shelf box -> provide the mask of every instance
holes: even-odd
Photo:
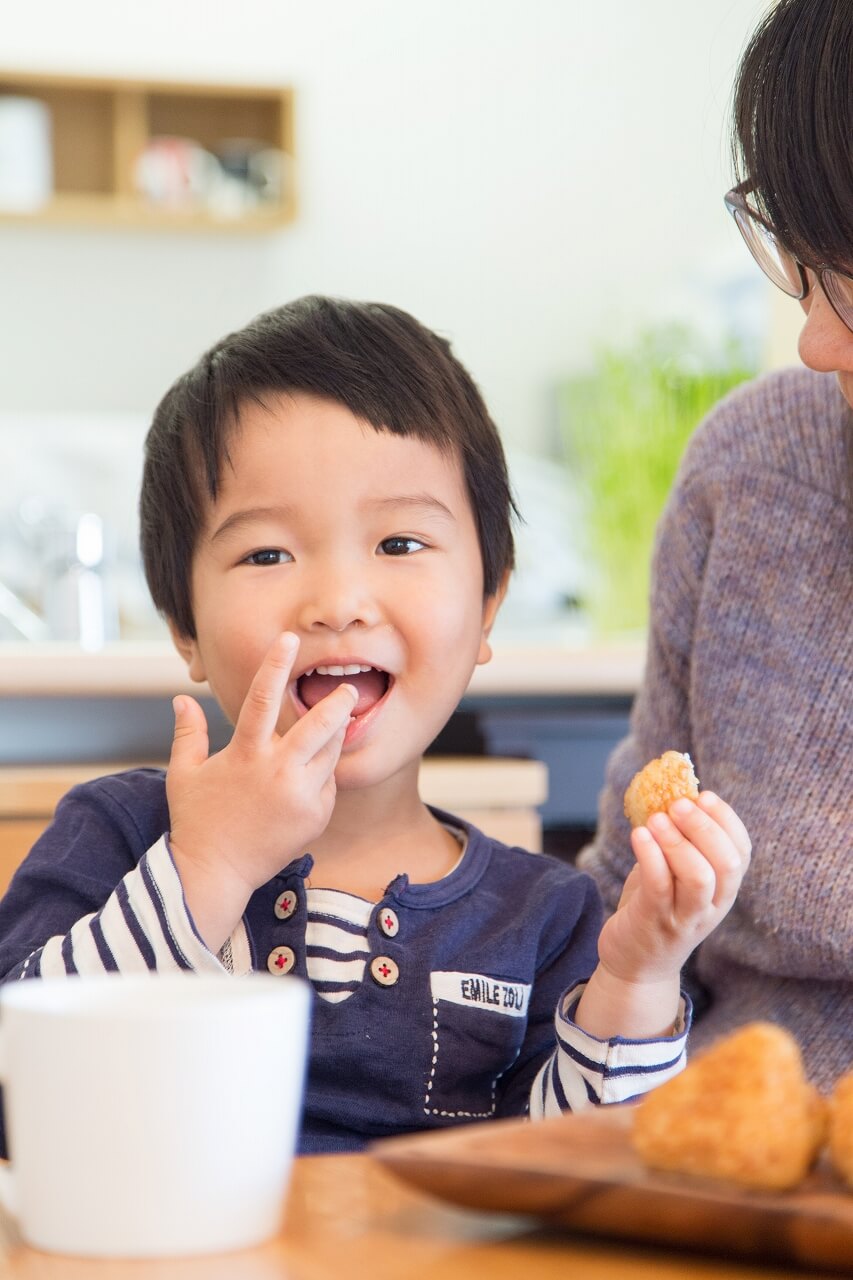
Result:
[[[147,96],[149,135],[169,134],[193,138],[208,150],[215,151],[222,142],[231,139],[250,139],[281,150],[286,150],[282,101],[268,98],[222,98],[212,94],[152,93]]]
[[[55,198],[46,207],[32,212],[0,211],[2,220],[196,230],[274,230],[292,221],[295,215],[294,94],[289,88],[229,85],[177,84],[153,81],[101,80],[0,71],[0,96],[36,97],[46,103],[51,115]],[[136,189],[134,174],[137,159],[148,142],[159,136],[187,138],[213,153],[229,140],[248,140],[283,153],[285,178],[281,198],[244,211],[233,217],[218,216],[200,205],[176,209],[148,202]]]

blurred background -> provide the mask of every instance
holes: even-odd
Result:
[[[449,338],[480,386],[502,431],[525,524],[519,532],[519,570],[497,635],[568,639],[643,633],[647,564],[653,526],[687,436],[718,395],[754,371],[795,361],[797,307],[777,305],[722,208],[730,181],[727,123],[733,73],[746,39],[766,5],[755,0],[611,0],[606,6],[575,0],[435,0],[428,6],[400,0],[244,0],[233,6],[178,0],[117,5],[109,0],[12,0],[5,8],[0,91],[0,641],[65,639],[93,650],[112,640],[163,638],[138,569],[135,510],[143,435],[164,389],[212,342],[265,309],[311,291],[393,302]]]

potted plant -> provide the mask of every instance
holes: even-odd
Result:
[[[729,343],[712,357],[698,338],[683,326],[669,326],[644,332],[628,348],[600,348],[592,371],[566,379],[558,388],[558,409],[566,461],[578,490],[584,515],[582,538],[588,570],[584,605],[595,632],[642,632],[648,620],[649,567],[655,527],[672,484],[685,444],[702,417],[730,389],[756,373],[738,343]]]

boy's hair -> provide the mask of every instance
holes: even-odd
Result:
[[[850,0],[780,0],[755,30],[741,61],[734,90],[732,147],[737,178],[750,181],[754,188],[751,198],[783,243],[798,259],[812,265],[828,265],[848,275],[853,267],[853,11]]]
[[[474,382],[446,342],[399,308],[309,295],[261,315],[244,328],[223,338],[171,387],[158,406],[147,437],[140,502],[141,549],[146,576],[155,605],[184,636],[195,638],[191,593],[192,559],[207,503],[216,499],[223,465],[229,462],[228,448],[244,406],[276,393],[307,393],[339,403],[375,429],[426,441],[459,457],[478,533],[487,596],[494,593],[514,561],[512,521],[515,511],[500,437]]]

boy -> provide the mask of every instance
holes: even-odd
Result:
[[[306,976],[316,992],[302,1149],[351,1150],[378,1136],[496,1115],[541,1114],[634,1096],[681,1069],[687,1018],[678,987],[680,965],[734,900],[748,856],[747,836],[735,815],[713,795],[677,806],[634,834],[637,867],[622,904],[602,930],[598,896],[590,879],[551,859],[505,848],[450,815],[426,810],[416,791],[421,755],[459,703],[475,665],[489,660],[489,634],[512,567],[511,498],[501,441],[473,382],[443,341],[392,307],[307,298],[273,311],[218,344],[166,394],[149,433],[141,500],[142,546],[149,586],[194,680],[207,681],[236,730],[227,748],[209,757],[204,715],[193,698],[176,698],[176,731],[168,773],[142,769],[75,788],[24,864],[0,909],[0,972],[8,979],[54,974],[181,968],[239,975],[255,969]]]

